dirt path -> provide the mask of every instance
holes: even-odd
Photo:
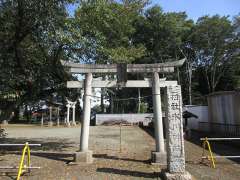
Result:
[[[31,180],[62,180],[92,179],[97,180],[120,179],[160,179],[160,167],[150,165],[150,157],[155,145],[154,140],[148,133],[137,127],[122,127],[122,148],[120,153],[120,130],[118,126],[99,126],[90,128],[90,148],[94,153],[94,163],[89,165],[71,165],[67,164],[73,159],[71,154],[78,150],[79,144],[80,127],[72,128],[53,128],[30,126],[11,126],[7,127],[8,137],[3,143],[20,143],[28,141],[31,143],[40,143],[44,146],[40,148],[34,148],[32,154],[32,164],[35,166],[41,166],[41,170],[33,170],[29,176],[25,176],[24,179]],[[213,169],[200,163],[200,159],[202,148],[190,142],[185,142],[186,158],[186,165],[187,169],[196,179],[205,180],[234,180],[240,179],[240,165],[229,160],[224,159],[217,163],[217,168]],[[0,166],[18,164],[20,159],[20,155],[15,153],[8,153],[0,156]],[[16,173],[3,173],[0,177],[0,179],[7,180],[14,179]]]
[[[122,127],[122,152],[120,152],[120,129],[116,126],[101,126],[99,127],[91,127],[90,132],[90,149],[94,151],[94,155],[95,159],[93,164],[89,165],[77,165],[79,166],[68,165],[68,162],[72,160],[72,156],[67,154],[61,154],[62,153],[72,153],[78,150],[79,144],[79,128],[49,128],[27,127],[11,127],[7,128],[7,132],[9,133],[7,141],[17,143],[28,141],[34,143],[43,143],[43,148],[34,148],[34,152],[32,158],[33,165],[43,167],[39,170],[34,170],[29,177],[28,175],[23,179],[42,179],[40,180],[62,179],[66,180],[83,179],[158,179],[160,168],[156,167],[150,165],[149,160],[151,152],[154,148],[154,140],[148,134],[137,127]],[[21,156],[14,154],[7,154],[1,157],[0,165],[7,164],[17,164]],[[10,179],[15,176],[2,176],[0,179]],[[61,155],[56,155],[57,151]],[[47,151],[47,153],[41,151]]]

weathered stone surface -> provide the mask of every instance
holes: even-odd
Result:
[[[152,163],[153,165],[157,165],[166,166],[167,164],[167,156],[166,152],[152,152],[151,157],[152,155]]]
[[[166,101],[167,105],[166,114],[167,121],[166,125],[167,135],[167,152],[168,172],[171,173],[184,173],[185,171],[185,161],[184,146],[183,129],[182,110],[182,106],[181,87],[179,86],[168,86],[170,87],[166,87]]]
[[[52,121],[49,121],[48,124],[49,127],[52,127],[54,125]]]
[[[153,81],[152,90],[153,98],[154,122],[154,131],[155,135],[156,151],[159,152],[165,152],[164,142],[163,127],[162,117],[161,100],[161,94],[159,86],[159,74],[156,72],[154,72],[153,75]]]
[[[174,72],[174,67],[183,66],[181,65],[185,62],[185,58],[177,61],[172,61],[167,63],[147,64],[127,64],[127,73],[138,73],[143,72],[141,73],[152,72],[163,72],[167,73]],[[74,63],[63,61],[61,61],[62,65],[68,67],[71,73],[79,73],[77,74],[86,73],[117,73],[117,64],[92,64],[82,64]]]
[[[169,172],[164,173],[164,179],[167,180],[191,180],[193,179],[191,175],[191,174],[186,171],[183,173],[167,173]]]
[[[77,125],[75,121],[74,123],[72,120],[71,124],[72,126],[76,126]]]
[[[129,88],[137,88],[152,87],[152,80],[150,79],[146,79],[144,80],[128,80],[124,86],[124,87]],[[101,80],[95,79],[94,81],[93,79],[92,86],[94,88],[105,88],[110,87],[112,88],[117,87],[117,81],[115,80]],[[67,81],[67,88],[83,88],[84,86],[84,82],[82,81]],[[159,88],[168,86],[173,85],[177,85],[177,81],[167,81],[164,79],[159,79],[160,83],[159,84]]]
[[[88,151],[89,129],[90,124],[91,106],[91,102],[92,88],[91,83],[92,85],[92,79],[93,77],[91,73],[88,73],[85,78],[84,97],[83,114],[83,118],[81,126],[80,146],[80,151],[84,152],[87,151]]]
[[[72,123],[71,121],[72,125],[76,126],[74,125],[76,125],[75,118],[75,113],[76,105],[77,101],[73,102],[68,100],[69,99],[65,99],[67,100],[67,106],[66,104],[67,110],[67,114],[66,123],[69,128],[70,124],[70,108],[72,108]]]
[[[88,151],[90,150],[83,152],[79,151],[81,152],[75,152],[74,157],[74,162],[79,163],[91,163],[93,162],[92,151]]]
[[[2,123],[2,125],[8,125],[8,121],[7,120],[3,120]]]

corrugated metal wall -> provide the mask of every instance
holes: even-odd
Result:
[[[208,97],[209,117],[209,122],[213,123],[232,124],[236,125],[240,125],[240,92],[230,91],[228,92],[221,92],[209,95]]]

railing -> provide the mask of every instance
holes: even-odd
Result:
[[[202,162],[206,159],[211,161],[212,167],[215,168],[216,166],[216,159],[219,158],[229,158],[233,159],[234,158],[238,158],[239,160],[240,156],[240,155],[230,155],[214,156],[212,150],[211,146],[209,141],[229,141],[240,140],[240,138],[210,138],[204,137],[206,138],[200,138],[201,141],[203,141],[202,145],[203,149],[202,156]],[[209,153],[209,155],[206,155],[205,151],[206,147],[206,145]]]
[[[217,134],[218,136],[220,135],[224,137],[239,137],[240,135],[240,125],[229,124],[217,123],[201,122],[199,122],[199,130],[203,132],[207,132],[213,134]]]
[[[16,180],[20,180],[21,175],[22,175],[24,171],[25,173],[25,170],[29,170],[27,171],[30,172],[30,169],[40,169],[40,167],[35,167],[31,166],[30,147],[31,146],[41,146],[41,144],[30,144],[27,142],[24,144],[0,144],[1,148],[2,147],[8,146],[6,147],[15,146],[13,147],[20,146],[24,146],[22,153],[21,159],[18,167],[16,166],[0,166],[0,169],[18,169],[17,177]],[[27,153],[27,165],[24,165],[25,154]]]

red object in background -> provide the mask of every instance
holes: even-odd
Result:
[[[39,116],[42,115],[38,112],[34,112],[33,111],[32,116]]]

